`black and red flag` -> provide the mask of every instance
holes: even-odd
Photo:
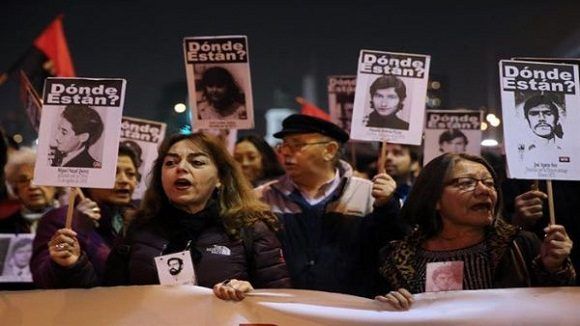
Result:
[[[54,76],[61,77],[75,77],[75,72],[63,28],[62,15],[60,15],[50,23],[34,41],[32,46],[5,72],[0,75],[0,86],[11,76],[21,70],[25,73],[36,90],[41,93],[45,78]]]

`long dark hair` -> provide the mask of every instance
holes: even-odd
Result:
[[[135,223],[142,223],[157,218],[162,218],[161,212],[172,205],[162,188],[162,168],[164,159],[172,146],[181,141],[188,141],[195,145],[208,154],[218,171],[218,175],[221,185],[217,195],[217,202],[219,209],[219,215],[228,234],[238,236],[241,228],[252,225],[259,220],[264,221],[267,225],[276,230],[278,226],[277,219],[268,206],[260,201],[253,191],[251,186],[244,176],[237,163],[218,139],[211,135],[204,133],[196,133],[188,135],[177,134],[165,139],[158,150],[158,156],[151,173],[151,182],[146,191],[140,208],[135,215]]]
[[[243,136],[238,139],[236,145],[242,142],[247,141],[254,145],[262,157],[262,170],[258,182],[273,179],[285,174],[285,172],[279,161],[277,156],[272,147],[261,137],[256,135],[251,134],[249,135]]]
[[[229,71],[222,67],[217,66],[209,68],[202,73],[201,86],[203,89],[203,94],[207,99],[207,87],[214,86],[225,87],[226,93],[222,102],[221,103],[213,103],[214,105],[219,104],[220,107],[226,107],[235,102],[245,104],[245,96],[243,91]]]
[[[498,218],[500,213],[503,201],[498,178],[492,167],[486,160],[481,157],[463,153],[446,153],[432,160],[423,168],[416,181],[401,212],[402,218],[410,224],[414,224],[418,226],[422,234],[428,238],[435,236],[441,232],[443,226],[441,217],[436,209],[437,203],[441,197],[445,183],[448,177],[452,172],[455,165],[462,161],[471,161],[485,166],[492,176],[496,185],[496,189],[498,196],[495,208],[495,217]]]

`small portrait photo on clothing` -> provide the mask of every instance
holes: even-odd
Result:
[[[49,166],[56,167],[91,168],[101,168],[104,142],[102,137],[104,129],[104,120],[102,117],[105,112],[98,112],[105,109],[82,104],[72,104],[64,107],[56,117],[53,124],[53,129],[48,159],[49,159]]]
[[[463,275],[464,261],[448,261],[446,262],[442,262],[428,263],[426,267],[426,281],[425,288],[426,292],[450,291],[455,290],[463,290]]]
[[[155,263],[160,284],[165,285],[196,284],[196,277],[190,253],[187,249],[186,251],[155,257]]]
[[[368,91],[368,115],[365,116],[364,123],[365,127],[386,128],[404,130],[409,130],[409,124],[410,110],[406,110],[405,101],[410,95],[404,82],[401,78],[391,75],[377,77],[369,86]]]

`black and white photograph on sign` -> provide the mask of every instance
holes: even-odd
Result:
[[[96,188],[112,188],[115,180],[117,158],[122,112],[125,90],[125,81],[120,79],[56,78],[48,78],[45,83],[34,179],[34,183],[40,185],[89,187]]]
[[[54,167],[101,168],[103,144],[101,140],[104,128],[103,118],[104,112],[100,113],[103,109],[81,104],[69,104],[59,114],[52,135],[53,142],[50,145],[51,151],[49,155],[50,166]]]
[[[133,150],[137,157],[137,162],[140,179],[139,183],[133,193],[133,198],[138,199],[142,198],[150,180],[150,175],[148,171],[151,171],[157,156],[157,149],[165,137],[166,128],[166,124],[161,122],[140,119],[128,117],[122,117],[120,143],[128,147]]]
[[[3,258],[0,270],[0,282],[23,282],[28,283],[33,281],[29,266],[29,262],[32,255],[32,243],[34,236],[33,234],[20,234],[18,235],[0,235],[0,258]]]
[[[351,138],[356,140],[377,141],[416,145],[421,145],[429,69],[430,57],[425,55],[384,52],[368,50],[361,50],[359,59],[353,115],[351,125]]]
[[[445,153],[466,153],[474,155],[481,155],[481,143],[482,137],[481,124],[483,117],[483,112],[480,110],[427,110],[425,122],[423,154],[423,165],[425,165],[434,158]]]
[[[201,66],[197,66],[199,69],[200,80],[196,80],[197,110],[198,119],[203,120],[248,120],[248,114],[245,105],[245,94],[233,74],[227,69],[222,66],[213,66],[209,67]]]
[[[385,128],[407,130],[409,129],[408,117],[408,112],[403,112],[405,100],[407,96],[406,86],[400,78],[393,76],[381,76],[374,80],[370,86],[368,91],[369,99],[369,104],[368,115],[365,116],[364,122],[366,127]],[[399,118],[402,116],[407,116],[405,119]]]
[[[354,104],[354,98],[356,83],[356,76],[329,76],[328,81],[329,110],[332,121],[346,131],[350,133],[351,127],[352,115]]]
[[[184,39],[184,52],[189,99],[192,115],[192,127],[204,129],[251,129],[254,125],[252,92],[248,53],[247,40],[246,36],[218,36],[214,37],[188,37]]]
[[[509,177],[521,179],[562,180],[580,180],[580,141],[580,135],[573,126],[580,125],[580,98],[578,80],[578,66],[565,64],[503,60],[500,64],[500,81],[505,145]]]

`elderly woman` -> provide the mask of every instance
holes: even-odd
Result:
[[[545,228],[546,235],[542,243],[535,235],[505,223],[498,215],[501,205],[501,196],[497,184],[497,178],[491,166],[482,158],[465,154],[453,154],[447,153],[433,160],[424,167],[416,182],[402,211],[403,218],[416,225],[416,229],[404,240],[391,242],[384,250],[381,272],[392,291],[383,296],[376,296],[377,300],[387,302],[397,309],[408,309],[413,301],[412,293],[424,292],[426,288],[427,271],[430,263],[457,262],[463,263],[463,289],[476,289],[560,285],[571,285],[576,275],[569,258],[572,242],[561,225],[551,225]]]
[[[64,228],[68,205],[49,212],[42,217],[33,244],[33,254],[31,259],[30,266],[35,284],[42,288],[57,288],[90,287],[101,285],[107,257],[112,247],[123,231],[126,210],[132,208],[132,196],[139,179],[136,153],[124,146],[120,146],[118,156],[114,189],[83,188],[86,198],[77,203],[75,207],[72,229]]]
[[[165,140],[160,147],[157,160],[153,168],[151,183],[145,194],[142,205],[129,229],[125,241],[112,252],[108,262],[106,280],[109,285],[136,284],[195,284],[207,287],[214,287],[214,294],[223,299],[241,300],[253,286],[266,288],[281,287],[290,287],[287,269],[281,254],[280,245],[274,233],[277,226],[275,217],[266,206],[257,199],[235,161],[222,144],[215,137],[202,133],[187,135],[175,135]]]
[[[32,183],[36,158],[36,153],[32,148],[24,147],[10,154],[5,170],[6,176],[11,191],[18,199],[21,205],[21,209],[8,217],[0,220],[0,233],[35,233],[38,222],[43,214],[58,205],[56,198],[59,188],[51,186],[39,186]]]

